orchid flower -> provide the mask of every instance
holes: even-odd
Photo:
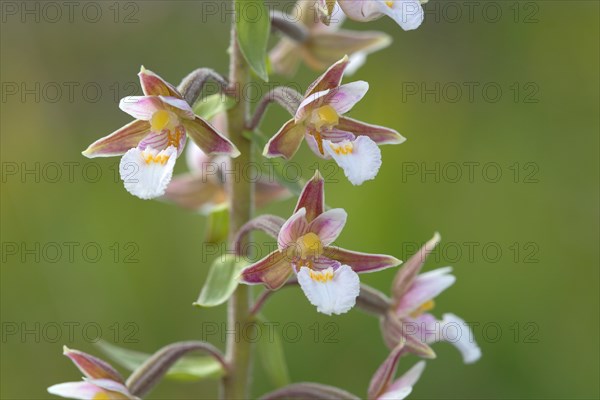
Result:
[[[262,153],[269,158],[281,156],[288,160],[295,154],[304,138],[313,152],[318,156],[324,158],[332,158],[343,169],[345,174],[352,184],[359,185],[368,180],[374,179],[381,165],[381,152],[377,145],[388,144],[400,144],[406,139],[393,129],[368,124],[344,116],[366,93],[369,87],[365,81],[359,81],[340,85],[344,71],[348,64],[348,57],[345,57],[332,66],[309,87],[293,118],[287,122],[269,141]]]
[[[413,30],[419,27],[424,19],[424,11],[421,4],[427,2],[416,0],[338,0],[339,5],[347,16],[352,19],[358,21],[371,21],[386,15],[393,19],[404,30]]]
[[[193,141],[186,147],[186,161],[190,172],[174,177],[167,187],[164,198],[184,208],[203,213],[209,213],[216,208],[228,205],[229,199],[226,187],[226,180],[232,176],[227,174],[227,158],[223,156],[210,156],[203,152]],[[257,180],[255,190],[255,205],[259,208],[273,201],[282,200],[289,197],[292,193],[277,182],[262,178]],[[227,121],[225,113],[220,113],[210,121],[219,132],[227,132]]]
[[[109,135],[94,142],[82,153],[89,158],[116,156],[122,155],[119,171],[127,191],[142,199],[151,199],[163,195],[172,175],[175,162],[183,150],[188,136],[206,153],[227,155],[235,157],[240,153],[231,142],[220,134],[208,123],[194,114],[193,110],[176,89],[157,75],[142,67],[139,78],[145,96],[130,96],[121,100],[119,108],[137,119]]]
[[[383,32],[355,31],[339,29],[346,17],[334,0],[334,8],[328,16],[333,17],[331,23],[327,25],[317,18],[318,10],[328,10],[325,4],[322,8],[313,6],[309,1],[299,0],[295,8],[301,19],[299,23],[306,28],[306,37],[298,38],[283,37],[271,51],[270,56],[271,64],[275,72],[288,76],[294,75],[302,59],[311,69],[318,71],[324,70],[347,54],[350,58],[350,64],[347,73],[354,72],[363,63],[367,55],[386,47],[391,43],[391,38]],[[287,16],[291,20],[293,16]]]
[[[404,347],[404,343],[400,343],[393,350],[376,372],[370,382],[368,393],[368,399],[387,400],[400,400],[406,398],[412,391],[413,386],[419,379],[425,367],[425,362],[421,361],[416,364],[398,379],[394,381],[394,377],[396,373],[398,361],[402,353]]]
[[[138,399],[136,396],[132,395],[126,386],[123,378],[114,368],[107,363],[97,358],[83,352],[69,349],[65,345],[64,353],[79,369],[85,376],[82,381],[57,384],[48,388],[48,393],[66,398],[86,400],[107,400]]]
[[[425,367],[425,362],[421,361],[416,364],[400,377],[394,380],[396,374],[398,361],[402,352],[404,344],[400,343],[390,354],[377,370],[371,379],[366,399],[371,400],[401,400],[407,397],[412,391],[413,387],[419,379]],[[358,400],[358,397],[339,388],[322,384],[306,382],[293,384],[284,387],[261,397],[262,400],[297,399],[335,399]]]
[[[386,343],[389,347],[393,347],[401,340],[406,340],[408,349],[419,342],[428,344],[443,341],[451,342],[461,353],[465,363],[473,363],[481,357],[481,351],[474,340],[472,331],[465,321],[452,314],[444,314],[442,320],[438,321],[429,311],[435,306],[434,298],[454,283],[456,279],[451,273],[451,267],[442,268],[419,274],[427,256],[440,241],[440,236],[436,233],[416,254],[411,257],[399,271],[394,280],[392,288],[392,310],[382,319],[382,329]]]
[[[300,286],[311,303],[316,306],[318,311],[328,315],[345,313],[353,307],[360,290],[360,283],[357,273],[373,272],[400,264],[399,260],[391,256],[360,253],[332,246],[346,223],[347,213],[341,208],[324,211],[324,184],[323,179],[317,170],[315,175],[304,187],[292,216],[282,224],[277,235],[278,249],[242,271],[241,280],[248,284],[265,284],[269,289],[274,290],[282,286],[294,273]]]

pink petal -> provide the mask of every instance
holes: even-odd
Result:
[[[268,158],[279,157],[283,157],[286,159],[291,159],[299,148],[305,133],[306,129],[302,124],[297,124],[293,118],[285,123],[279,131],[272,137],[264,148],[263,155]]]
[[[368,392],[368,399],[375,399],[384,393],[385,393],[395,374],[397,369],[397,364],[402,350],[405,344],[402,342],[394,348],[386,359],[377,370],[370,381]]]
[[[342,265],[339,261],[335,260],[322,256],[317,259],[313,259],[313,267],[318,270],[325,269],[329,268],[330,267],[336,270]]]
[[[131,396],[128,389],[124,384],[108,379],[86,379],[85,381],[97,386],[109,392],[109,394],[113,394],[112,398],[130,398]],[[119,396],[120,393],[124,396]]]
[[[290,261],[284,252],[274,251],[261,260],[251,265],[242,271],[241,278],[242,282],[249,284],[257,284],[264,283],[270,290],[275,290],[282,286],[288,279],[293,272]]]
[[[155,96],[129,96],[122,99],[119,104],[120,109],[137,119],[142,120],[149,121],[157,110],[163,110],[165,107],[160,98]]]
[[[296,212],[305,207],[306,211],[306,220],[309,222],[313,221],[317,216],[323,213],[324,207],[324,181],[318,169],[312,179],[307,182],[300,195],[294,212]]]
[[[346,117],[340,117],[338,125],[336,127],[338,130],[350,132],[358,136],[367,136],[379,145],[384,144],[398,144],[403,143],[406,139],[396,131],[390,128],[369,124]]]
[[[306,208],[302,208],[296,212],[285,222],[280,231],[278,237],[278,247],[280,251],[295,244],[298,238],[308,232],[308,223],[306,219]]]
[[[329,210],[321,214],[311,221],[308,227],[308,231],[315,233],[319,238],[323,246],[327,246],[336,240],[345,225],[347,218],[347,214],[345,210],[340,208]]]
[[[50,387],[47,390],[50,394],[66,398],[74,399],[89,400],[94,399],[98,395],[102,393],[107,395],[106,391],[91,383],[82,381],[83,382],[72,382],[57,384]]]
[[[199,117],[197,117],[193,120],[184,120],[182,121],[187,133],[190,137],[203,152],[207,154],[219,154],[228,155],[235,158],[240,154],[239,151],[232,142],[217,132],[213,126]]]
[[[140,141],[150,133],[150,124],[146,121],[136,120],[119,129],[109,135],[98,140],[91,144],[82,154],[88,158],[117,156],[122,155],[132,148],[136,148]]]
[[[454,283],[456,278],[449,273],[453,270],[450,266],[431,271],[417,276],[408,290],[401,296],[396,309],[397,314],[401,317],[409,315],[416,310],[424,303],[434,298]]]
[[[351,266],[354,271],[358,273],[372,272],[396,266],[402,263],[401,261],[394,257],[388,255],[372,254],[356,252],[334,246],[325,248],[324,255],[328,257],[336,260],[343,264]]]
[[[413,387],[419,379],[425,367],[425,361],[421,361],[416,364],[388,387],[387,392],[398,391]]]
[[[356,81],[338,87],[333,89],[314,93],[304,99],[298,109],[295,117],[296,121],[301,121],[310,111],[325,105],[329,105],[335,109],[339,115],[343,115],[352,109],[354,105],[364,97],[369,88],[368,82],[363,81]]]
[[[170,146],[176,147],[177,151],[177,157],[179,157],[184,150],[187,139],[187,135],[185,134],[185,130],[183,126],[180,126],[175,129],[180,129],[182,134],[179,135],[178,139],[179,139],[178,143],[171,142],[172,138],[172,133],[167,130],[164,130],[160,132],[151,132],[145,137],[140,142],[137,147],[142,150],[146,149],[148,147],[158,150],[163,150]]]
[[[318,78],[309,86],[304,96],[307,97],[314,93],[337,87],[340,85],[345,69],[349,61],[347,56],[343,56],[340,60],[336,62],[332,65]]]
[[[398,301],[404,293],[412,284],[414,280],[421,270],[427,257],[433,250],[441,240],[440,234],[436,232],[431,240],[425,243],[422,248],[409,259],[398,272],[396,275],[392,285],[392,294],[395,300]]]
[[[173,111],[174,111],[181,117],[188,119],[195,119],[195,115],[190,105],[184,100],[180,98],[168,96],[159,96],[160,100],[164,103],[172,107]]]
[[[119,382],[124,382],[122,376],[110,365],[104,361],[81,351],[69,349],[65,345],[63,349],[63,354],[69,358],[79,369],[86,377],[94,379],[108,379]]]
[[[381,321],[381,329],[386,346],[391,349],[395,348],[401,341],[405,341],[405,348],[403,352],[410,352],[424,358],[436,358],[435,352],[425,342],[420,340],[420,332],[413,321],[402,320],[391,310]]]
[[[146,69],[142,67],[140,72],[138,75],[140,79],[140,83],[143,91],[145,95],[150,96],[163,96],[182,97],[178,90],[159,76],[151,71]]]

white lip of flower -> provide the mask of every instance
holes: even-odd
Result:
[[[422,22],[424,18],[424,12],[420,4],[422,1],[397,1],[383,1],[384,5],[380,7],[380,12],[384,13],[392,18],[406,30],[416,29]]]
[[[126,189],[130,193],[142,199],[150,199],[162,196],[165,192],[167,186],[171,179],[177,155],[177,148],[172,145],[161,151],[148,147],[143,150],[136,148],[130,149],[122,158],[120,164],[120,175]]]
[[[355,305],[356,299],[360,291],[360,283],[358,275],[347,265],[342,265],[335,270],[331,267],[321,270],[315,270],[305,267],[301,267],[297,275],[298,282],[307,297],[312,304],[318,308],[316,310],[327,315],[335,314],[339,315],[347,312]]]
[[[473,333],[470,327],[464,320],[453,314],[448,313],[443,315],[443,319],[439,325],[440,332],[440,339],[444,334],[444,339],[454,345],[460,352],[463,358],[463,362],[466,364],[472,364],[481,358],[481,350],[473,338]]]
[[[344,171],[346,176],[353,185],[361,185],[364,181],[374,179],[378,172],[382,164],[381,155],[381,151],[375,142],[366,136],[359,136],[353,141],[344,140],[336,143],[326,140],[323,141],[325,150]]]

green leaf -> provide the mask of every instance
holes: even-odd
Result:
[[[169,370],[165,377],[176,380],[193,381],[207,379],[217,379],[223,377],[225,372],[219,362],[212,357],[204,356],[186,356],[177,361]],[[152,356],[145,353],[122,348],[104,341],[99,341],[96,345],[111,359],[125,368],[132,371],[136,369]]]
[[[197,301],[193,304],[202,307],[213,307],[222,304],[228,300],[238,286],[240,273],[247,264],[237,257],[233,255],[227,254],[216,259],[211,267],[206,281]]]
[[[223,242],[227,239],[229,230],[229,206],[225,204],[220,206],[213,208],[208,215],[208,222],[205,237],[205,242],[209,243],[218,244]]]
[[[267,62],[267,46],[271,26],[269,13],[262,0],[238,0],[236,3],[236,24],[239,47],[246,60],[254,72],[264,81],[268,81]]]
[[[217,115],[230,109],[235,105],[235,101],[232,98],[219,93],[217,93],[198,100],[194,105],[193,109],[195,114],[207,120],[211,119]]]
[[[263,318],[259,316],[260,325],[262,334],[257,344],[257,352],[263,368],[271,384],[276,388],[285,386],[290,383],[290,379],[283,348],[282,339],[280,334],[273,325],[266,325]]]

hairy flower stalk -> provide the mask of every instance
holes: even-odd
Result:
[[[228,335],[226,346],[226,358],[231,367],[223,382],[223,396],[227,399],[243,399],[248,398],[251,367],[251,358],[252,346],[249,341],[242,339],[236,340],[239,335]],[[246,165],[252,162],[252,143],[243,135],[249,111],[247,100],[241,93],[235,93],[236,104],[228,112],[228,126],[230,139],[238,148],[242,154],[237,158],[231,160],[233,170],[245,170]],[[254,201],[254,183],[248,179],[230,180],[228,188],[231,200],[230,227],[229,231],[232,236],[252,217]],[[248,286],[240,285],[229,300],[228,307],[228,330],[242,329],[250,320],[251,296],[251,290]],[[249,68],[240,50],[234,24],[231,35],[230,85],[235,90],[241,91],[249,80]],[[243,334],[238,337],[243,338]]]

